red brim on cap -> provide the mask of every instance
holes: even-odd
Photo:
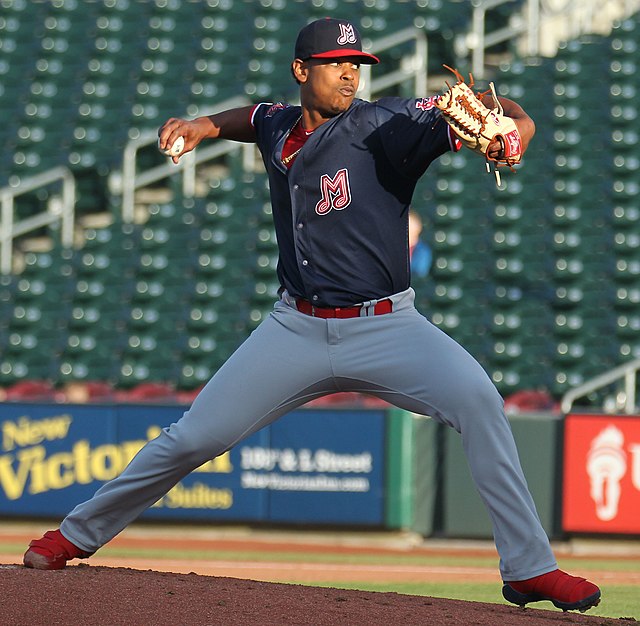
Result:
[[[330,58],[357,57],[363,60],[362,62],[366,64],[375,64],[379,63],[379,59],[375,56],[358,50],[346,49],[338,49],[310,55],[312,56],[309,58],[322,58],[326,59]],[[367,59],[368,63],[364,60]]]

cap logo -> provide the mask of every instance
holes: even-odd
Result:
[[[353,25],[349,24],[343,24],[339,24],[341,34],[336,41],[340,45],[350,44],[354,44],[357,42],[357,38],[355,34]]]

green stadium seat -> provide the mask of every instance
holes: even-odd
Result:
[[[640,316],[632,311],[627,312],[629,313],[623,313],[616,316],[615,325],[615,334],[620,340],[635,342],[638,336],[638,332],[640,331]]]
[[[640,303],[640,289],[634,284],[630,285],[621,285],[616,287],[615,294],[614,306],[617,311],[628,311],[636,309]]]
[[[159,382],[171,379],[172,369],[170,365],[158,365],[154,359],[146,355],[135,357],[130,356],[123,360],[115,376],[115,382],[116,386],[122,389],[130,389],[142,383],[153,382]]]

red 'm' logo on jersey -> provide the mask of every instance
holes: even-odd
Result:
[[[351,203],[351,194],[348,176],[348,171],[346,168],[338,171],[333,178],[326,174],[322,175],[320,181],[321,194],[322,194],[321,200],[316,205],[315,210],[317,214],[324,215],[331,211],[331,209],[341,210],[346,208]]]

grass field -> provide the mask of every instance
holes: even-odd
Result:
[[[386,565],[390,567],[411,565],[437,569],[442,567],[466,569],[495,568],[496,558],[471,556],[462,553],[458,556],[418,555],[319,554],[315,552],[287,552],[233,551],[217,550],[210,552],[201,552],[162,550],[164,551],[109,548],[104,548],[105,556],[110,555],[125,559],[133,556],[155,559],[191,559],[235,561],[253,563],[310,563],[330,565],[334,564],[379,566]],[[601,605],[589,611],[589,615],[617,618],[633,618],[640,621],[640,559],[614,559],[602,558],[592,559],[582,557],[559,559],[560,568],[570,572],[589,572],[589,578],[597,582],[604,593]],[[376,582],[352,580],[317,581],[314,585],[373,591],[390,592],[483,602],[503,603],[500,583],[467,581],[462,578],[454,582],[442,582],[434,581],[410,583],[395,580]],[[638,584],[607,583],[613,578],[612,573],[636,575]],[[292,575],[287,581],[278,576],[279,582],[306,583],[298,576]],[[549,603],[539,603],[536,608],[555,608]]]
[[[428,596],[479,602],[504,603],[500,590],[495,584],[481,583],[430,583],[429,585],[395,584],[391,587],[387,584],[356,584],[350,585],[343,583],[328,586],[374,591],[393,591],[400,593],[415,595],[428,595]],[[640,607],[639,590],[637,586],[621,585],[601,585],[603,596],[601,604],[596,608],[589,610],[588,614],[605,617],[633,619],[640,622]],[[537,603],[534,607],[556,609],[549,603]]]
[[[154,526],[150,529],[139,527],[128,529],[89,560],[90,564],[202,574],[268,581],[429,596],[482,602],[503,603],[495,550],[491,544],[438,542],[404,546],[386,543],[382,537],[373,541],[359,540],[356,535],[315,536],[303,533],[259,533],[243,531],[239,534],[213,535],[202,530],[162,529]],[[595,544],[584,554],[574,555],[566,548],[557,551],[561,569],[592,579],[602,588],[603,596],[601,605],[589,611],[589,615],[640,621],[640,552],[635,545],[628,552],[619,543],[613,551],[602,544]],[[11,525],[7,527],[0,526],[0,563],[19,563],[30,536],[36,536],[43,528],[21,528]],[[550,603],[538,603],[534,607],[554,609]]]

